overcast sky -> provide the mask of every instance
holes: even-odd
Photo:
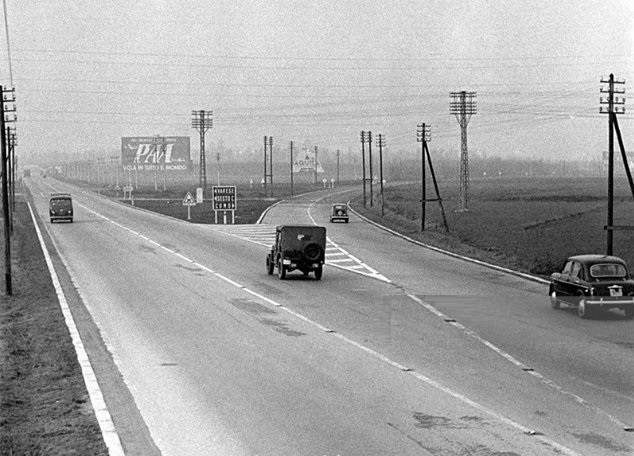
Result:
[[[289,0],[243,1],[238,0],[30,1],[6,0],[19,121],[17,127],[20,152],[26,157],[31,153],[112,154],[120,148],[121,136],[192,135],[192,149],[197,150],[197,133],[190,127],[191,109],[214,110],[214,127],[206,138],[235,149],[259,149],[264,135],[273,135],[278,146],[293,141],[358,153],[360,129],[385,134],[390,150],[413,150],[417,122],[432,124],[432,149],[460,151],[460,131],[455,118],[449,115],[449,91],[477,90],[478,111],[469,124],[469,149],[489,155],[517,155],[575,159],[600,155],[607,147],[607,118],[598,114],[600,79],[611,72],[627,81],[624,87],[632,94],[634,77],[634,0],[475,0],[363,1]],[[634,149],[634,114],[620,117],[627,147]],[[6,44],[3,36],[1,80],[9,86]]]

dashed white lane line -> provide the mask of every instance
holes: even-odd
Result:
[[[520,361],[491,342],[483,338],[476,332],[468,328],[451,317],[442,312],[434,306],[424,301],[415,295],[406,291],[403,287],[386,278],[385,281],[392,284],[403,291],[405,295],[430,312],[443,320],[452,326],[460,330],[465,334],[473,338],[506,360],[524,371],[540,380],[543,384],[571,398],[576,402],[584,406],[595,413],[604,417],[622,429],[628,431],[632,429],[633,425],[625,423],[601,408],[591,403],[582,397],[572,392],[567,390],[560,385]],[[317,202],[315,201],[307,210],[308,216],[315,225],[316,223],[310,212],[310,208]],[[370,221],[374,225],[382,226]],[[392,233],[399,234],[392,231],[388,229]],[[363,216],[359,217],[366,220]]]
[[[29,202],[27,203],[41,248],[44,256],[66,325],[69,331],[92,407],[102,435],[110,456],[125,456],[118,433],[115,428],[87,354],[76,326],[58,277],[31,206]]]
[[[157,246],[166,252],[170,253],[208,272],[219,279],[245,292],[266,302],[324,332],[333,335],[346,343],[358,348],[376,359],[396,368],[430,386],[437,389],[491,417],[527,435],[531,436],[554,449],[569,456],[582,456],[578,453],[548,438],[543,434],[527,427],[489,408],[470,399],[466,396],[454,391],[438,382],[410,368],[390,359],[384,355],[310,319],[299,313],[267,297],[248,288],[218,272],[179,253],[175,253],[170,249],[132,229],[125,226],[83,205],[77,204],[89,212],[128,232]]]

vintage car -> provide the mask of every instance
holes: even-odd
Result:
[[[73,209],[72,198],[69,193],[52,193],[49,202],[49,208],[50,222],[53,223],[60,220],[67,220],[73,223]]]
[[[625,261],[615,256],[595,255],[579,255],[568,258],[561,272],[552,274],[549,291],[552,308],[559,309],[562,303],[575,308],[580,318],[587,318],[597,311],[615,308],[621,309],[629,319],[634,318],[634,283],[628,271]]]
[[[266,259],[267,274],[272,275],[276,267],[279,279],[285,279],[288,272],[299,269],[306,277],[312,270],[316,279],[321,280],[325,258],[326,234],[325,227],[310,225],[285,225],[276,227],[275,243]]]
[[[337,203],[332,205],[332,209],[330,217],[330,222],[339,221],[343,221],[347,223],[349,222],[348,209],[347,204],[343,203]]]

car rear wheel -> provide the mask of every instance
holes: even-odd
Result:
[[[283,258],[280,258],[278,266],[278,277],[280,280],[284,280],[286,277],[286,268],[284,264],[283,263]]]
[[[266,262],[267,271],[268,275],[272,275],[274,271],[274,264],[272,260],[270,255],[267,255]]]
[[[632,306],[627,306],[629,307],[625,307],[624,310],[625,317],[629,319],[633,319],[634,317],[634,307]]]
[[[321,280],[323,273],[323,266],[321,265],[315,269],[314,272],[316,280]]]
[[[591,314],[592,314],[591,307],[587,304],[585,299],[581,299],[577,307],[577,313],[579,317],[585,319],[590,318]]]
[[[550,295],[550,299],[551,307],[554,309],[559,309],[561,308],[560,303],[558,299],[557,294],[555,290],[551,290]]]

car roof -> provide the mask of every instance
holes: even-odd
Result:
[[[607,263],[617,263],[625,265],[625,261],[618,257],[609,255],[593,254],[585,254],[583,255],[578,255],[569,257],[567,261],[577,261],[584,264]]]

